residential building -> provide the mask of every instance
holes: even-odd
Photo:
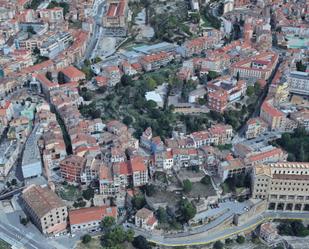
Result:
[[[236,76],[239,75],[240,78],[255,79],[262,79],[266,80],[268,79],[275,68],[277,64],[279,58],[278,54],[277,54],[273,52],[264,52],[257,55],[239,61],[234,63],[231,67],[231,71],[235,77]]]
[[[54,192],[47,187],[43,187],[34,185],[31,185],[23,190],[21,197],[22,202],[22,206],[27,214],[31,220],[43,234],[50,235],[55,235],[60,234],[66,232],[67,222],[67,217],[68,215],[66,206],[62,199],[57,196]]]
[[[143,68],[146,72],[151,71],[153,71],[165,66],[173,59],[173,55],[169,53],[165,52],[159,52],[159,53],[148,55],[141,57],[140,61],[139,61]]]
[[[252,194],[253,198],[266,200],[268,203],[268,209],[272,210],[293,211],[309,211],[309,163],[301,162],[279,162],[277,163],[255,165],[252,177]]]
[[[250,139],[258,137],[262,134],[266,132],[268,128],[268,126],[262,119],[258,117],[259,118],[252,118],[247,121],[246,126],[246,132],[245,134],[247,139]]]
[[[104,206],[100,207],[95,207],[83,208],[75,210],[70,210],[68,215],[69,217],[70,230],[72,234],[76,233],[77,232],[97,232],[101,230],[100,226],[101,222],[104,218],[105,217],[112,217],[116,219],[117,219],[117,207],[113,206]]]
[[[274,107],[271,100],[265,100],[262,105],[261,107],[260,114],[260,118],[267,123],[267,124],[271,131],[272,130],[281,130],[285,129],[285,122],[286,120],[285,115],[281,111]]]
[[[288,79],[289,89],[290,93],[304,95],[309,95],[309,72],[306,72],[294,71],[289,73]]]
[[[85,166],[86,160],[87,159],[74,155],[69,155],[71,156],[67,156],[64,160],[60,161],[60,167],[61,177],[65,180],[70,183],[80,183],[81,181],[81,176]]]
[[[250,168],[245,165],[245,164],[241,159],[237,158],[233,158],[232,156],[228,156],[225,161],[221,162],[218,167],[218,176],[219,176],[221,181],[223,182],[228,178],[238,174],[245,173],[250,169]]]
[[[298,125],[304,127],[308,132],[309,130],[309,111],[308,109],[304,109],[293,113],[291,113],[290,118],[295,121],[296,121]]]
[[[247,154],[244,159],[246,165],[254,166],[262,163],[271,163],[275,162],[286,161],[288,156],[288,154],[280,148],[278,148],[271,146],[267,146],[263,148],[262,148],[258,151]]]
[[[259,229],[259,234],[260,238],[262,238],[265,242],[270,243],[274,242],[275,241],[279,238],[279,235],[277,229],[271,224],[273,223],[267,222],[262,224]]]
[[[226,109],[228,102],[228,95],[226,91],[222,90],[217,90],[219,91],[216,91],[208,93],[208,105],[210,109],[221,113]]]
[[[141,208],[143,209],[138,210],[135,216],[135,225],[140,228],[148,230],[153,230],[158,223],[152,211],[146,208]]]

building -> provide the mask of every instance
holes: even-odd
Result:
[[[138,210],[135,216],[135,225],[140,228],[148,230],[153,230],[158,223],[152,211],[146,208],[141,208],[143,209]]]
[[[66,205],[54,192],[47,187],[43,187],[34,185],[30,185],[30,186],[23,190],[21,197],[22,203],[25,211],[32,221],[43,234],[50,235],[54,235],[66,232],[67,222],[67,218],[68,214]]]
[[[42,164],[40,152],[38,146],[38,140],[41,134],[39,132],[39,125],[37,124],[33,130],[31,134],[27,140],[23,154],[22,163],[22,169],[23,177],[26,178],[31,178],[39,176],[42,174]]]
[[[262,224],[259,229],[259,234],[260,238],[262,238],[265,242],[270,243],[274,242],[275,241],[279,238],[279,235],[277,229],[269,222]]]
[[[272,130],[282,130],[285,128],[285,124],[286,118],[283,112],[282,112],[273,106],[271,101],[269,100],[265,100],[267,101],[264,101],[261,107],[260,114],[260,118],[267,123],[267,124],[271,131]]]
[[[268,125],[260,118],[252,118],[248,120],[246,124],[246,132],[245,134],[247,139],[250,139],[255,138],[266,132],[268,128]]]
[[[128,2],[127,0],[107,0],[107,9],[106,13],[103,17],[103,26],[106,30],[106,31],[109,35],[118,36],[124,36],[127,34],[128,14],[129,13]]]
[[[48,57],[52,59],[54,58],[73,43],[73,37],[70,33],[66,32],[60,32],[50,36],[41,44],[40,48],[40,52],[41,56],[43,56]]]
[[[307,72],[293,71],[292,73],[291,71],[288,77],[288,81],[290,93],[298,94],[303,95],[309,95],[309,72]]]
[[[249,168],[250,167],[247,167],[241,159],[230,157],[228,157],[225,161],[221,162],[218,167],[218,176],[219,176],[221,181],[223,182],[228,178],[238,174],[245,173],[246,173]]]
[[[308,132],[309,130],[309,111],[308,109],[304,109],[297,112],[291,113],[290,118],[298,123],[299,126],[303,126]]]
[[[255,79],[262,79],[267,80],[271,75],[277,64],[279,58],[278,54],[277,54],[273,52],[263,52],[263,53],[241,60],[232,64],[231,69],[232,74],[235,76],[239,75],[240,78]]]
[[[117,207],[113,207],[104,206],[100,207],[95,207],[83,208],[69,211],[69,219],[70,229],[71,233],[80,232],[80,231],[85,232],[95,232],[100,231],[100,225],[102,220],[105,217],[109,216],[114,218],[117,219]]]
[[[309,211],[309,163],[297,162],[279,162],[281,163],[264,164],[260,164],[254,167],[252,178],[252,194],[253,198],[267,200],[268,204],[268,209],[272,210],[293,211]]]
[[[77,68],[73,66],[70,66],[65,68],[60,71],[64,76],[64,81],[67,82],[77,82],[81,80],[85,80],[86,79],[86,75],[81,71],[77,69]]]
[[[228,95],[226,91],[222,90],[217,90],[219,91],[216,91],[208,93],[208,105],[210,109],[221,113],[226,109],[228,102]]]
[[[85,166],[86,160],[85,158],[74,155],[67,156],[64,160],[60,161],[60,167],[61,177],[65,180],[70,183],[80,183],[81,181],[81,176]]]
[[[148,55],[141,57],[140,61],[139,61],[143,68],[146,72],[156,70],[167,65],[173,58],[173,55],[169,53],[165,52],[159,52],[159,53]]]

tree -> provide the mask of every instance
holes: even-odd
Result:
[[[65,78],[64,74],[60,71],[59,70],[57,77],[58,83],[60,84],[64,84],[65,82]]]
[[[209,71],[207,77],[208,75],[208,80],[210,81],[220,76],[219,75],[217,72],[213,71]]]
[[[101,222],[100,226],[104,231],[108,231],[109,230],[114,226],[115,226],[116,222],[114,217],[110,216],[106,216],[106,218],[105,216]]]
[[[251,97],[253,95],[255,91],[254,90],[254,86],[248,86],[246,92],[247,96]]]
[[[132,85],[133,81],[132,82],[132,77],[128,75],[124,74],[121,78],[121,81],[120,81],[123,86],[127,86]]]
[[[156,213],[157,218],[160,224],[161,223],[167,223],[168,219],[168,216],[166,211],[163,207],[159,207]]]
[[[89,189],[84,190],[82,193],[83,198],[89,201],[91,199],[94,197],[94,190],[91,188],[87,188]]]
[[[125,116],[123,120],[123,123],[127,125],[128,126],[130,126],[133,122],[133,118],[130,116]]]
[[[33,54],[38,55],[40,54],[40,49],[37,47],[36,46],[33,50]]]
[[[231,245],[233,243],[233,239],[229,238],[228,237],[225,241],[226,246],[227,245]]]
[[[25,226],[28,224],[29,220],[29,218],[27,217],[22,217],[24,218],[20,218],[20,223]]]
[[[128,229],[130,230],[127,230],[126,235],[126,241],[131,242],[132,242],[134,238],[134,234],[135,234],[133,230],[132,229]]]
[[[241,236],[237,236],[236,241],[237,243],[242,244],[245,242],[245,237]]]
[[[306,65],[303,64],[301,60],[296,62],[296,67],[297,71],[305,72],[306,70]]]
[[[14,177],[11,181],[11,185],[13,186],[17,185],[17,181]]]
[[[146,239],[146,238],[141,235],[140,235],[136,237],[135,237],[132,244],[133,244],[134,247],[138,249],[151,249],[151,247],[149,243]]]
[[[205,185],[207,185],[211,184],[211,181],[210,176],[207,175],[203,177],[200,182]]]
[[[142,208],[146,205],[146,201],[144,196],[142,195],[137,195],[133,197],[132,200],[132,204],[134,208],[138,210]]]
[[[156,192],[155,186],[152,184],[147,184],[145,187],[145,191],[148,197],[149,196],[153,196]]]
[[[189,193],[192,189],[192,184],[190,180],[189,179],[185,179],[183,182],[183,190],[185,193]]]
[[[89,243],[91,241],[92,237],[88,234],[87,234],[83,236],[82,239],[82,243],[85,244]]]
[[[223,249],[224,248],[224,244],[220,241],[216,241],[213,246],[213,249]]]
[[[49,71],[48,72],[47,71],[45,75],[48,80],[53,81],[52,73]]]
[[[181,214],[180,221],[186,223],[195,216],[196,212],[196,209],[194,205],[186,199],[182,199],[179,206],[180,206],[179,210]]]

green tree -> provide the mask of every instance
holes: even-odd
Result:
[[[185,193],[189,193],[192,189],[192,183],[189,179],[185,179],[183,182],[183,190]]]
[[[245,237],[241,236],[237,236],[236,241],[237,243],[242,244],[245,242]]]
[[[146,201],[144,196],[142,195],[137,195],[133,197],[132,200],[132,204],[134,208],[138,210],[142,208],[146,205]]]
[[[250,86],[252,85],[248,86],[246,92],[247,96],[251,97],[252,95],[253,97],[254,91],[255,93],[254,86]]]
[[[196,215],[196,209],[194,205],[186,199],[182,199],[180,202],[179,206],[179,210],[181,214],[180,221],[185,223],[189,221],[191,219]]]
[[[100,225],[101,227],[104,231],[108,231],[113,227],[117,224],[116,223],[115,218],[110,216],[107,216],[102,219],[104,220],[102,220]]]
[[[224,248],[224,244],[220,241],[216,241],[213,245],[213,249],[223,249]]]
[[[133,118],[130,116],[125,116],[123,120],[123,123],[127,125],[128,126],[130,126],[133,122]]]
[[[211,181],[210,176],[206,175],[201,179],[201,181],[200,182],[205,185],[210,185],[211,183]]]
[[[163,207],[159,207],[156,213],[156,215],[158,219],[159,223],[167,223],[168,219],[168,216],[166,211]]]
[[[152,184],[147,184],[145,187],[145,191],[147,195],[148,196],[152,196],[156,193],[156,189],[154,185]]]
[[[225,241],[226,246],[227,245],[231,245],[233,243],[233,239],[229,238],[228,237]]]
[[[128,75],[124,74],[121,78],[121,84],[124,86],[129,86],[133,84],[132,77]]]
[[[141,235],[140,235],[136,237],[135,237],[132,244],[133,244],[134,247],[138,249],[151,249],[151,247],[149,243],[146,239],[146,238]]]
[[[82,239],[82,243],[85,244],[89,243],[91,241],[92,237],[88,234],[87,234],[83,236]]]
[[[306,65],[303,64],[301,60],[296,62],[296,67],[297,71],[305,72],[306,70]]]
[[[17,181],[14,177],[11,181],[11,185],[13,186],[17,185]]]
[[[94,197],[94,190],[91,188],[87,188],[89,189],[84,190],[82,193],[83,198],[89,201],[91,199]]]

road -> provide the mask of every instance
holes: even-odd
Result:
[[[101,27],[102,23],[102,18],[104,11],[105,5],[105,1],[100,0],[98,4],[97,3],[97,9],[96,11],[94,10],[95,14],[96,13],[94,17],[95,25],[91,38],[86,49],[84,59],[90,59],[92,55],[92,53],[98,41]],[[95,6],[94,8],[96,7],[96,4]]]
[[[282,60],[280,57],[279,60],[276,66],[268,80],[266,85],[259,97],[255,106],[255,110],[253,112],[247,119],[257,117],[259,116],[261,106],[266,97],[268,93],[269,87],[271,84],[282,62]],[[245,124],[239,129],[238,134],[241,138],[244,134],[246,129],[246,124]]]
[[[309,212],[303,213],[297,212],[299,213],[293,212],[278,212],[266,211],[264,214],[256,216],[250,220],[245,224],[241,226],[236,226],[225,229],[214,233],[204,232],[197,234],[187,236],[183,237],[171,238],[167,238],[164,236],[152,234],[152,235],[147,237],[148,241],[152,242],[159,245],[170,246],[183,246],[202,245],[212,243],[218,240],[229,238],[235,235],[243,232],[252,230],[260,224],[267,221],[274,219],[309,219]]]

